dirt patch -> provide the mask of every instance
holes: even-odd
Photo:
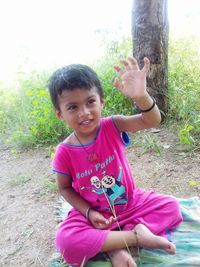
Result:
[[[47,266],[47,262],[54,251],[53,241],[56,224],[54,214],[54,207],[57,196],[55,193],[49,192],[48,183],[53,177],[50,171],[50,158],[47,157],[47,151],[43,150],[24,151],[16,154],[13,150],[3,148],[0,152],[1,161],[0,166],[1,171],[0,176],[0,222],[1,226],[0,251],[0,266]]]
[[[170,194],[180,198],[185,198],[197,196],[200,197],[200,151],[192,152],[188,151],[188,147],[184,145],[180,145],[176,134],[167,129],[161,129],[160,132],[153,133],[155,131],[148,132],[151,138],[155,140],[160,150],[160,154],[153,152],[158,149],[152,144],[153,150],[150,149],[147,153],[144,153],[144,148],[137,148],[133,147],[128,149],[128,156],[135,176],[136,186],[149,190],[150,189],[159,193],[166,194]]]
[[[0,223],[1,227],[0,250],[0,266],[4,266],[8,267],[15,266],[48,266],[48,262],[54,252],[54,235],[57,224],[55,218],[54,211],[59,195],[54,188],[54,176],[50,171],[50,162],[49,151],[45,149],[32,150],[19,152],[1,145],[0,150]],[[156,147],[154,142],[150,145],[146,144],[142,147],[130,146],[127,150],[127,155],[134,171],[136,185],[148,190],[151,189],[159,193],[171,194],[177,197],[183,198],[200,196],[200,154],[198,150],[194,153],[186,152],[186,147],[178,145],[178,140],[175,134],[170,130],[162,129],[159,131],[147,131],[151,141],[156,140]],[[145,153],[145,146],[149,149]],[[160,150],[160,154],[154,151]]]

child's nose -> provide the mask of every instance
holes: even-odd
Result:
[[[90,114],[90,110],[86,107],[85,106],[81,108],[79,114],[79,116],[85,116]]]

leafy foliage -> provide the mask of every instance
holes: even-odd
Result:
[[[0,133],[8,136],[7,140],[23,146],[35,146],[47,144],[56,144],[69,134],[71,130],[55,117],[55,116],[46,85],[50,73],[44,73],[33,72],[29,76],[21,74],[14,88],[7,88],[2,84],[0,84]],[[173,123],[178,122],[179,139],[181,143],[189,143],[193,146],[198,144],[200,133],[200,107],[199,103],[200,95],[200,67],[199,63],[200,61],[199,40],[190,36],[187,38],[179,38],[171,37],[169,45],[169,88],[168,92],[169,108],[166,121]],[[132,42],[128,37],[120,41],[115,40],[110,42],[107,46],[107,52],[100,63],[96,63],[93,67],[98,74],[105,92],[105,102],[104,115],[119,114],[131,114],[133,110],[131,101],[118,92],[113,85],[116,74],[112,66],[120,61],[118,60],[130,54],[132,49]],[[145,145],[154,144],[148,140]]]
[[[28,77],[22,77],[18,82],[18,87],[12,90],[2,90],[2,99],[0,99],[1,109],[0,114],[1,128],[0,126],[1,133],[7,132],[9,137],[7,141],[13,142],[24,147],[45,144],[52,142],[56,142],[70,130],[56,118],[51,104],[46,86],[47,79],[47,75],[35,73],[33,73]]]
[[[118,92],[116,88],[114,88],[113,84],[114,80],[117,75],[113,67],[116,63],[118,64],[120,59],[125,58],[127,57],[131,50],[131,40],[127,38],[120,42],[114,41],[113,41],[109,44],[107,48],[107,52],[104,58],[100,63],[95,65],[94,67],[101,81],[104,90],[105,98],[105,102],[104,115],[117,114],[131,114],[132,112],[132,105],[131,101]]]
[[[194,127],[191,125],[186,124],[179,132],[178,135],[180,144],[184,144],[189,145],[194,144],[194,138],[192,137],[191,132],[192,131]]]
[[[195,140],[199,139],[200,133],[200,106],[199,102],[200,96],[200,67],[199,63],[200,61],[199,38],[191,36],[187,38],[171,38],[170,42],[169,51],[169,95],[168,93],[169,101],[169,108],[168,119],[179,122],[180,133],[179,131],[180,142],[193,144]],[[190,134],[190,133],[191,129],[193,133],[193,139]]]

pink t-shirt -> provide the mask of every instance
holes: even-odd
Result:
[[[118,214],[127,209],[133,204],[134,192],[135,187],[130,167],[125,152],[125,148],[129,141],[128,135],[125,133],[119,133],[114,122],[113,117],[101,118],[100,126],[96,138],[93,142],[83,146],[81,145],[71,145],[63,143],[58,145],[52,164],[54,173],[55,172],[70,176],[72,180],[72,185],[75,191],[79,193],[89,204],[93,208],[106,214],[112,214],[113,204],[116,214]],[[91,156],[94,160],[88,160]]]

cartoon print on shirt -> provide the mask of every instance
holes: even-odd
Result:
[[[101,182],[97,176],[93,176],[93,178],[92,176],[90,180],[92,185],[92,186],[96,187],[98,190],[101,186]]]
[[[122,204],[126,204],[127,202],[124,185],[121,184],[122,174],[122,169],[120,166],[118,176],[116,180],[115,179],[113,176],[107,175],[103,176],[102,180],[101,180],[96,176],[91,177],[90,182],[91,180],[91,186],[87,187],[81,187],[81,190],[85,189],[89,189],[90,191],[95,193],[99,195],[106,194],[109,200],[112,205]]]

